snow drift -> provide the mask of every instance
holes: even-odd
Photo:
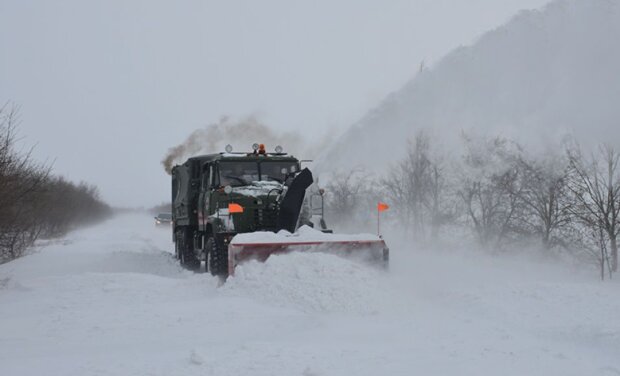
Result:
[[[277,233],[263,231],[265,232],[245,233],[237,234],[231,241],[232,245],[239,243],[269,243],[276,244],[318,242],[336,242],[359,241],[378,241],[382,240],[379,236],[371,234],[338,234],[326,233],[312,228],[304,224],[293,234],[285,230],[281,230]]]
[[[36,253],[0,266],[0,375],[368,375],[408,375],[412,373],[458,375],[498,374],[509,375],[614,375],[620,373],[617,351],[620,345],[620,323],[617,319],[620,293],[617,282],[603,284],[546,264],[500,258],[473,252],[455,252],[448,257],[440,252],[416,252],[406,247],[395,247],[393,266],[388,274],[334,255],[301,253],[271,256],[266,263],[251,262],[240,266],[237,274],[223,285],[208,274],[189,272],[180,268],[173,258],[169,229],[157,228],[148,215],[124,215],[97,226],[72,233],[66,239],[48,244]]]

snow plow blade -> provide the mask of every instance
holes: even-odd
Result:
[[[387,267],[389,260],[389,250],[384,240],[376,236],[372,236],[367,239],[346,240],[342,239],[326,240],[315,240],[289,239],[289,241],[255,240],[245,237],[238,239],[234,238],[229,245],[228,252],[228,271],[230,276],[234,275],[235,267],[242,262],[253,259],[263,262],[272,254],[280,254],[292,252],[319,252],[340,255],[380,266]],[[338,237],[338,235],[325,235],[328,236]],[[288,238],[295,238],[294,234]]]

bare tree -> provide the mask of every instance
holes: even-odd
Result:
[[[63,234],[74,226],[92,221],[110,213],[110,208],[99,199],[96,188],[85,184],[76,185],[61,178],[51,177],[51,167],[36,163],[30,158],[30,153],[20,154],[14,150],[16,131],[18,124],[18,111],[16,107],[9,108],[8,104],[0,108],[0,264],[21,256],[40,236],[55,236]]]
[[[447,183],[445,173],[445,166],[442,159],[436,157],[431,160],[431,166],[429,174],[428,197],[424,202],[427,210],[430,216],[431,232],[431,239],[436,240],[440,227],[450,221],[454,215],[454,211],[449,206]]]
[[[352,229],[369,228],[371,217],[373,212],[372,208],[377,199],[376,185],[373,181],[372,176],[361,169],[355,168],[345,172],[337,171],[333,173],[329,182],[325,187],[326,209],[326,215],[329,222],[343,229]]]
[[[391,168],[380,182],[387,200],[393,203],[394,212],[399,217],[407,235],[412,235],[415,240],[420,241],[426,240],[429,226],[430,228],[430,240],[437,240],[439,229],[453,217],[454,210],[451,206],[452,201],[448,199],[448,186],[446,174],[446,165],[443,158],[431,145],[431,138],[423,131],[418,131],[412,141],[408,141],[407,153],[404,158]]]
[[[590,158],[586,160],[578,148],[569,149],[568,154],[570,165],[570,182],[569,187],[577,203],[573,209],[573,214],[579,218],[583,223],[596,231],[600,229],[608,239],[611,252],[610,268],[614,273],[618,269],[618,249],[617,238],[620,231],[620,171],[618,167],[620,160],[620,154],[612,147],[608,145],[600,145],[596,154],[592,154]]]
[[[549,156],[545,159],[521,158],[519,162],[522,172],[523,188],[521,192],[521,198],[527,209],[523,220],[527,226],[531,228],[533,233],[540,237],[543,248],[547,250],[557,246],[567,247],[562,231],[569,225],[572,219],[571,212],[573,205],[568,187],[568,161],[559,157]]]
[[[386,177],[381,181],[389,200],[394,203],[397,210],[403,219],[406,233],[410,233],[417,239],[423,238],[427,221],[427,208],[431,206],[430,197],[433,174],[433,168],[430,158],[430,139],[424,132],[418,132],[413,140],[408,141],[407,153],[404,159],[390,169]],[[437,169],[437,181],[439,181],[439,169]]]
[[[501,247],[508,236],[522,234],[519,218],[523,217],[524,207],[520,199],[523,189],[521,177],[522,173],[517,162],[521,154],[520,145],[501,138],[476,140],[464,136],[467,151],[464,156],[460,179],[459,195],[462,200],[470,223],[476,237],[481,245],[486,246]]]
[[[42,187],[50,169],[36,164],[30,160],[30,153],[21,156],[13,150],[18,122],[18,109],[14,106],[9,108],[7,104],[0,109],[0,214],[0,262],[21,256],[24,250],[34,242],[41,232],[40,219],[35,212],[35,208],[41,203],[36,200],[36,195]]]

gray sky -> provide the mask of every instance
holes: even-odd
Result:
[[[275,129],[299,132],[314,140],[335,129],[344,129],[413,76],[422,60],[431,65],[456,46],[472,43],[478,35],[503,23],[520,10],[541,7],[547,0],[419,0],[273,1],[161,1],[1,0],[0,5],[0,102],[11,101],[21,106],[22,121],[21,134],[26,145],[37,144],[33,157],[54,162],[55,172],[76,181],[85,180],[100,187],[103,198],[113,205],[149,206],[169,199],[169,178],[159,163],[169,147],[182,142],[191,131],[227,115],[237,118],[255,114]]]

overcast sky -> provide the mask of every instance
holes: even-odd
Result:
[[[481,33],[500,25],[522,9],[541,8],[548,0],[397,0],[295,1],[289,0],[233,1],[164,1],[0,0],[0,102],[11,101],[21,107],[21,135],[26,145],[36,144],[34,155],[37,160],[54,161],[54,171],[76,181],[84,180],[99,186],[104,199],[115,206],[150,206],[169,199],[169,180],[160,163],[168,148],[182,142],[191,131],[226,116],[238,117],[254,115],[278,130],[296,130],[315,140],[333,129],[344,129],[413,76],[423,59],[430,66],[456,46],[471,44]]]

